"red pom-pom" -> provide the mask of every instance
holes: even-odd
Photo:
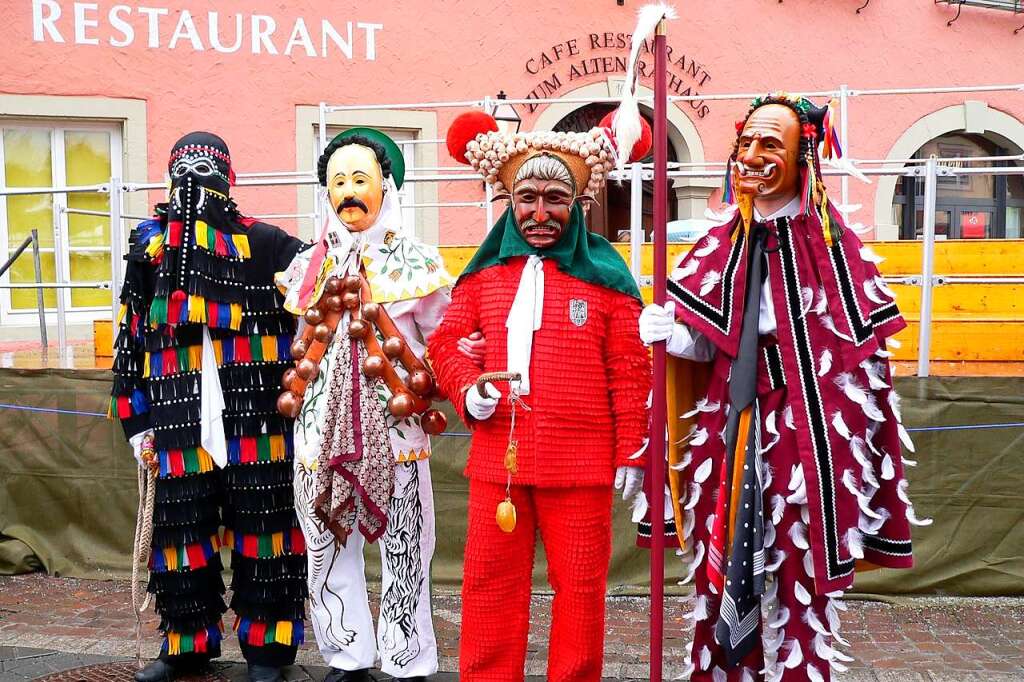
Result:
[[[478,134],[498,131],[498,125],[493,117],[484,112],[475,110],[460,114],[452,123],[447,132],[446,141],[448,150],[453,159],[464,164],[470,164],[466,157],[466,147],[469,142],[475,139]]]
[[[641,125],[641,136],[634,145],[627,161],[631,163],[641,160],[649,154],[652,146],[653,138],[653,132],[649,123],[641,115],[640,119]],[[617,110],[614,110],[603,117],[597,126],[608,129],[610,139],[615,140],[612,130],[614,117]]]

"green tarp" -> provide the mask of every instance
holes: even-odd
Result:
[[[53,574],[89,578],[127,577],[137,502],[135,464],[118,425],[88,413],[106,413],[109,373],[97,370],[0,370],[0,574],[43,569]],[[934,525],[914,529],[916,568],[905,571],[882,570],[859,575],[855,591],[882,594],[1024,595],[1024,427],[1009,428],[952,429],[915,432],[918,466],[909,470],[910,490],[919,515],[934,518]],[[906,426],[935,428],[1024,422],[1024,378],[898,378]],[[438,533],[433,579],[436,585],[457,586],[461,575],[462,544],[465,532],[467,485],[461,474],[469,442],[464,425],[450,417],[449,435],[436,439],[432,464]],[[621,501],[616,505],[615,544],[609,583],[612,593],[644,592],[648,583],[648,553],[635,547],[634,528]],[[672,554],[667,558],[666,581],[673,590],[684,569]],[[543,553],[538,554],[536,588],[545,590]],[[379,566],[376,547],[369,548],[369,568]]]

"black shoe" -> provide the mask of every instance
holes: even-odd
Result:
[[[349,671],[331,668],[323,682],[373,682],[368,669],[364,669]]]
[[[135,682],[171,682],[176,679],[180,672],[172,664],[165,660],[161,659],[156,659],[148,664],[143,668],[135,672],[134,676]]]
[[[424,676],[414,676],[416,677],[392,678],[393,682],[427,682],[427,678]]]
[[[248,666],[248,678],[249,682],[283,682],[284,680],[279,668],[249,663]]]

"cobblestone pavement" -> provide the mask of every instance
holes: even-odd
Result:
[[[1024,599],[979,599],[921,598],[893,604],[852,600],[842,628],[857,659],[847,674],[833,678],[841,682],[884,681],[939,682],[1024,680]],[[0,577],[0,681],[28,680],[77,667],[135,657],[134,627],[127,581],[91,581],[34,575]],[[609,680],[645,680],[649,647],[647,599],[637,597],[609,597],[607,614],[605,674]],[[442,671],[435,679],[439,682],[455,679],[456,662],[461,610],[457,594],[435,594],[435,617]],[[689,626],[681,616],[690,605],[689,597],[671,597],[666,607],[665,679],[675,679],[684,664],[684,644],[689,641]],[[533,604],[527,673],[542,681],[547,654],[546,629],[550,619],[550,596],[536,595]],[[296,665],[287,671],[289,680],[321,680],[326,671],[309,630]],[[235,638],[225,638],[223,661],[214,669],[231,680],[244,680],[244,667],[230,662],[242,661]],[[154,656],[158,651],[157,619],[150,609],[143,619],[143,656]]]

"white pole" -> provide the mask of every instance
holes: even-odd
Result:
[[[110,189],[108,198],[110,211],[111,263],[112,323],[116,326],[118,314],[120,309],[120,291],[123,280],[123,255],[124,251],[123,242],[122,207],[123,190],[120,177],[115,177],[110,178]]]
[[[933,289],[935,264],[934,258],[937,181],[937,161],[934,155],[927,160],[925,167],[924,217],[924,229],[922,249],[922,272],[918,361],[918,377],[929,377]]]
[[[844,155],[846,158],[850,158],[848,131],[848,113],[849,91],[847,84],[840,85],[840,129],[839,133]],[[841,195],[843,207],[842,213],[845,222],[849,222],[849,214],[847,208],[850,204],[849,191],[849,175],[843,175],[841,179]]]
[[[630,202],[630,268],[634,279],[639,286],[641,274],[642,256],[642,250],[645,239],[642,220],[643,186],[643,169],[641,163],[633,163],[631,167]]]

